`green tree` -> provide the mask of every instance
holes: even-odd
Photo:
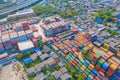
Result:
[[[78,80],[85,80],[85,77],[81,74],[78,75]]]
[[[73,77],[69,80],[75,80]]]
[[[18,55],[17,55],[16,59],[20,61],[22,61],[24,59],[24,55],[21,53]]]
[[[72,77],[73,75],[74,77],[77,73],[77,71],[75,70],[71,70]]]
[[[118,28],[120,29],[120,24],[118,24]]]
[[[56,80],[52,77],[50,77],[49,80]]]

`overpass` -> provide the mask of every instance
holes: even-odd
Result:
[[[0,10],[0,16],[5,16],[16,11],[24,8],[28,6],[30,6],[37,3],[38,2],[43,1],[41,0],[27,0],[23,2],[22,2],[18,5],[19,4],[15,5],[14,5],[10,7],[5,8]]]

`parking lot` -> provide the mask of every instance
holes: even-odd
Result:
[[[12,63],[8,65],[7,64],[4,68],[3,66],[0,76],[0,80],[23,80],[21,76],[23,74],[19,71],[18,73],[15,69],[14,71],[15,68],[12,66],[15,64]]]

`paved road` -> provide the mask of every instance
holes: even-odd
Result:
[[[16,11],[23,8],[33,4],[39,1],[43,1],[41,0],[27,0],[23,2],[22,2],[18,5],[19,4],[9,7],[5,8],[0,10],[0,16],[3,15],[8,14],[12,12]]]
[[[13,68],[13,64],[9,64],[11,65],[4,66],[2,69],[1,76],[0,75],[0,80],[22,80],[20,78],[21,74],[19,73],[18,75],[18,72],[14,71]]]

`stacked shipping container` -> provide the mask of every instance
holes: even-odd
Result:
[[[83,74],[86,78],[86,80],[100,80],[104,78],[106,76],[110,78],[111,80],[115,79],[113,80],[119,80],[119,75],[118,71],[119,63],[112,59],[111,56],[113,56],[113,53],[109,51],[108,51],[103,55],[102,53],[102,55],[98,52],[100,49],[102,50],[100,47],[102,47],[108,49],[109,49],[109,45],[104,43],[103,41],[99,40],[99,39],[94,42],[96,42],[95,45],[100,48],[99,49],[99,50],[95,50],[97,49],[93,47],[95,46],[85,38],[84,34],[80,34],[82,33],[75,35],[75,36],[71,41],[67,39],[62,41],[57,44],[56,45],[57,48],[62,51],[61,55],[67,59],[69,63]],[[81,56],[84,58],[80,58],[79,57],[80,54],[77,52],[80,51],[82,52]],[[97,46],[96,44],[97,42],[98,44]],[[83,61],[82,59],[83,59],[85,60]],[[117,75],[114,74],[116,73]]]
[[[18,41],[19,43],[19,38],[16,32],[12,32],[14,33],[10,33],[11,43],[12,41],[13,46],[17,46]]]
[[[12,49],[13,48],[10,38],[8,34],[0,36],[2,37],[2,41],[4,46],[6,50]]]

